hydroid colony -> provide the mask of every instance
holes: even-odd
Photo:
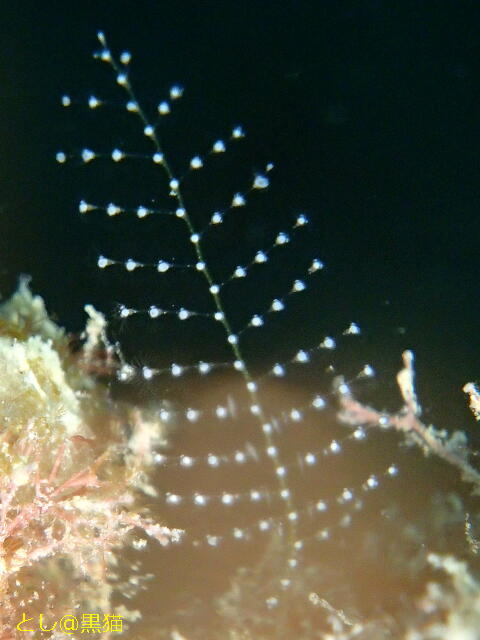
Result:
[[[337,353],[355,351],[352,342],[361,338],[361,330],[354,321],[334,335],[323,336],[314,343],[292,346],[290,338],[282,344],[281,321],[293,315],[295,333],[303,334],[296,299],[315,294],[315,279],[323,277],[322,257],[295,250],[300,262],[292,278],[284,254],[309,225],[308,214],[297,212],[289,228],[276,231],[266,246],[252,248],[238,236],[239,220],[256,223],[274,170],[272,162],[253,172],[243,189],[243,175],[228,176],[228,158],[245,139],[244,128],[236,124],[227,136],[212,140],[207,153],[191,155],[184,168],[173,143],[164,147],[184,88],[174,84],[149,116],[131,85],[129,52],[114,55],[101,32],[95,58],[113,72],[119,92],[113,100],[96,94],[87,97],[87,107],[102,124],[94,132],[101,142],[87,140],[77,155],[58,151],[58,163],[77,157],[88,171],[90,196],[79,201],[80,214],[107,220],[102,235],[111,248],[98,257],[98,265],[131,300],[119,303],[109,331],[121,337],[120,345],[89,368],[116,375],[124,390],[110,408],[125,406],[130,418],[122,426],[137,436],[125,446],[156,471],[149,482],[142,471],[135,479],[151,498],[149,507],[158,522],[184,531],[180,544],[163,550],[145,547],[143,565],[154,568],[150,591],[135,602],[145,619],[135,627],[136,637],[199,638],[437,638],[449,633],[473,633],[478,588],[463,559],[470,559],[475,546],[476,512],[466,514],[465,496],[452,489],[458,468],[467,482],[479,486],[463,434],[447,435],[423,424],[415,391],[412,353],[406,352],[399,382],[403,407],[396,413],[378,410],[356,401],[353,395],[375,374],[372,365],[361,363],[349,383],[338,375]],[[444,458],[453,470],[440,488],[431,483],[431,464],[418,450]],[[454,586],[427,585],[431,565],[453,575]],[[119,574],[139,559],[133,555],[120,566]],[[163,431],[154,443],[148,424]],[[65,94],[61,104],[74,107],[76,100]],[[111,590],[112,581],[107,570],[103,579]],[[414,503],[410,499],[412,486],[417,489]],[[476,387],[468,387],[475,403]],[[99,183],[99,165],[106,185]],[[399,448],[399,439],[412,446]],[[118,246],[130,252],[121,257]]]

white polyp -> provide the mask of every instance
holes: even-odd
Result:
[[[127,65],[130,63],[132,57],[130,52],[128,51],[123,51],[120,56],[120,60],[122,64]]]
[[[335,340],[331,337],[326,336],[324,339],[320,344],[320,348],[331,350],[335,349],[336,348],[336,344]]]
[[[101,105],[101,101],[93,95],[88,98],[88,107],[92,109],[99,107]]]
[[[222,321],[224,318],[224,313],[219,311],[218,311],[214,313],[214,319],[217,321]]]
[[[296,409],[292,409],[290,412],[290,417],[294,422],[298,422],[302,420],[303,416],[303,415],[300,411]]]
[[[256,502],[260,501],[262,496],[261,492],[260,492],[257,490],[251,490],[250,493],[250,497],[251,501]]]
[[[268,258],[268,257],[265,252],[261,251],[258,251],[255,256],[254,261],[257,263],[263,263],[267,262]]]
[[[79,202],[79,212],[81,213],[85,213],[93,209],[94,207],[83,200]]]
[[[288,566],[291,568],[296,568],[298,564],[298,561],[294,558],[290,558],[288,561]]]
[[[320,512],[323,512],[327,510],[327,503],[323,500],[318,500],[315,506],[316,510]]]
[[[282,245],[288,243],[290,239],[288,235],[284,232],[280,232],[277,236],[275,240],[275,244],[280,245]]]
[[[289,489],[282,489],[280,492],[280,496],[283,500],[287,500],[290,498],[291,494]]]
[[[373,489],[378,487],[379,486],[379,482],[376,476],[374,475],[372,475],[367,479],[366,484],[368,488],[369,489]]]
[[[379,419],[379,425],[384,428],[388,428],[390,425],[390,420],[387,415],[382,415]]]
[[[205,496],[201,494],[195,494],[194,499],[194,503],[198,506],[205,506],[207,502],[207,500]]]
[[[365,365],[360,373],[360,375],[367,377],[374,377],[375,375],[375,371],[372,366],[367,364],[368,365]]]
[[[247,273],[245,267],[239,266],[237,266],[234,272],[234,277],[239,278],[245,277]]]
[[[187,455],[184,455],[180,456],[180,465],[188,468],[193,466],[194,462],[193,458]]]
[[[338,386],[337,391],[342,395],[347,395],[350,393],[350,389],[348,385],[345,383],[343,383]]]
[[[289,521],[293,522],[298,520],[298,513],[294,511],[292,512],[290,512],[287,517],[288,517]]]
[[[317,540],[321,541],[326,540],[328,540],[330,536],[330,530],[327,528],[320,530],[317,535]]]
[[[127,84],[128,80],[127,74],[125,73],[119,73],[117,76],[116,80],[119,85],[124,86]]]
[[[57,152],[55,157],[57,162],[61,164],[66,162],[67,158],[65,152],[60,151],[58,152]]]
[[[71,99],[69,95],[63,95],[61,98],[61,102],[62,106],[67,107],[71,105]]]
[[[111,154],[111,157],[114,162],[118,162],[125,158],[125,154],[119,149],[118,150],[117,148],[113,150]]]
[[[145,380],[149,380],[153,378],[154,374],[154,371],[149,367],[145,366],[143,367],[142,368],[142,375]]]
[[[131,316],[133,312],[132,311],[132,310],[124,305],[121,305],[119,309],[119,316],[122,318],[126,318]]]
[[[294,548],[297,550],[301,550],[303,548],[304,544],[302,540],[296,540],[294,544]]]
[[[172,416],[171,412],[166,409],[162,408],[161,410],[160,408],[159,415],[160,419],[164,422],[168,422]]]
[[[234,459],[236,463],[241,464],[245,462],[246,461],[246,457],[245,453],[241,451],[237,451],[234,455]]]
[[[326,405],[324,398],[318,395],[313,399],[312,404],[312,406],[316,409],[323,409]]]
[[[274,299],[272,302],[270,309],[274,312],[276,312],[284,310],[285,306],[283,302],[279,299]]]
[[[320,260],[316,258],[316,259],[313,260],[309,269],[309,273],[313,273],[314,272],[320,270],[324,268],[324,263]]]
[[[296,225],[299,226],[303,226],[307,224],[308,224],[309,221],[307,216],[304,214],[299,214],[297,217],[296,221]]]
[[[190,408],[186,410],[185,415],[188,421],[191,422],[195,422],[199,419],[200,415],[200,411],[195,409]]]
[[[275,376],[280,377],[284,376],[285,374],[285,367],[282,365],[277,363],[277,365],[276,363],[272,369],[272,372]]]
[[[354,438],[357,440],[364,440],[366,437],[366,432],[364,428],[360,426],[361,427],[357,427],[353,433]]]
[[[135,375],[136,371],[134,367],[128,364],[123,364],[117,374],[118,381],[119,380],[123,382],[126,382],[132,379]]]
[[[207,534],[206,536],[206,540],[208,545],[213,547],[217,547],[221,541],[221,538],[218,536]]]
[[[351,489],[345,488],[342,492],[340,499],[341,502],[348,502],[352,500],[353,498],[353,493]]]
[[[211,370],[211,366],[209,363],[201,362],[198,364],[198,368],[201,374],[206,374],[210,372]]]
[[[257,383],[253,381],[249,381],[246,386],[249,392],[253,392],[257,391],[258,387]]]
[[[184,88],[179,85],[173,85],[170,89],[169,94],[171,99],[174,100],[181,98],[183,94]]]
[[[203,163],[202,159],[198,156],[194,156],[190,161],[190,167],[195,170],[203,167]]]
[[[333,439],[329,446],[330,451],[335,454],[340,453],[341,451],[341,446],[339,442]]]
[[[157,318],[159,317],[160,313],[160,309],[154,305],[151,305],[148,312],[150,316],[152,319]]]
[[[166,498],[166,502],[169,504],[173,505],[177,505],[181,503],[181,499],[182,500],[180,496],[175,494],[167,494]]]
[[[170,113],[170,106],[168,102],[166,101],[162,101],[158,106],[158,111],[160,115],[166,115]]]
[[[286,475],[286,469],[284,466],[280,466],[275,469],[275,472],[278,477],[285,477]]]
[[[167,262],[163,260],[159,260],[157,264],[157,271],[161,273],[165,273],[169,269],[171,265]]]
[[[238,336],[234,334],[229,334],[227,338],[228,343],[232,345],[234,345],[238,344]]]
[[[220,419],[224,419],[228,416],[228,412],[227,408],[223,406],[217,405],[216,409],[215,410],[216,417]]]
[[[269,457],[275,457],[278,455],[278,451],[276,447],[272,445],[267,447],[266,452]]]
[[[252,404],[250,407],[250,412],[254,415],[259,415],[261,411],[261,409],[259,405],[257,404]],[[264,431],[265,433],[265,428]]]
[[[267,435],[272,433],[272,425],[269,423],[265,423],[262,425],[262,429],[263,433]]]
[[[308,452],[310,453],[305,454],[304,459],[307,465],[314,465],[316,462],[316,458],[315,454]]]
[[[301,280],[295,280],[292,287],[292,292],[300,292],[305,290],[306,288],[306,284]]]
[[[243,530],[238,528],[234,528],[232,532],[234,538],[236,539],[240,539],[244,538],[244,534],[245,535]]]
[[[174,178],[169,181],[169,186],[172,192],[177,192],[179,187],[179,180]]]
[[[154,134],[154,127],[151,125],[146,125],[144,128],[144,135],[148,137],[152,137]]]
[[[228,493],[224,493],[221,500],[224,505],[229,506],[233,504],[234,502],[234,497],[233,495]]]
[[[136,214],[138,218],[142,218],[146,217],[150,213],[149,209],[144,206],[139,206],[137,209]]]
[[[198,244],[198,243],[200,239],[200,235],[197,233],[192,233],[190,237],[190,241],[194,244]]]
[[[245,205],[246,203],[245,197],[240,193],[236,193],[233,197],[232,199],[231,206],[234,207],[241,207]]]
[[[120,213],[121,212],[121,208],[116,205],[112,203],[111,203],[107,206],[106,211],[108,216],[114,216]]]
[[[225,152],[226,148],[225,144],[222,140],[218,140],[213,144],[212,151],[215,153],[220,153]]]
[[[269,185],[269,180],[266,176],[259,174],[258,173],[255,177],[252,185],[254,189],[264,189],[268,187]]]
[[[159,152],[156,152],[152,157],[154,163],[158,164],[162,164],[164,160],[164,157],[163,153]]]
[[[222,213],[218,212],[214,212],[214,213],[211,218],[211,223],[214,224],[221,224],[223,220],[223,216]]]
[[[304,350],[299,350],[295,356],[294,360],[297,362],[304,363],[309,362],[310,358],[310,356],[308,352]]]
[[[261,531],[265,531],[269,530],[270,526],[270,523],[266,520],[261,520],[260,522],[259,520],[258,526],[260,530]]]
[[[184,218],[186,214],[186,210],[182,207],[176,209],[175,214],[178,218]]]
[[[191,313],[187,310],[183,308],[181,308],[178,313],[178,317],[180,320],[184,320],[188,319],[191,315]]]
[[[82,150],[81,155],[83,162],[87,163],[93,160],[94,159],[96,154],[91,150],[86,148]]]
[[[179,365],[174,363],[173,365],[172,363],[170,370],[171,370],[171,374],[176,377],[180,376],[183,372],[183,368]]]
[[[198,261],[195,266],[198,271],[204,271],[205,269],[205,262],[201,261]]]
[[[245,362],[242,360],[235,360],[233,364],[234,368],[238,371],[244,371],[245,369]]]
[[[102,269],[112,264],[112,261],[109,259],[103,256],[99,256],[97,260],[97,266]]]
[[[349,326],[343,333],[345,335],[359,335],[361,332],[360,328],[355,322],[351,322]]]
[[[127,111],[135,113],[138,112],[139,108],[138,102],[131,100],[126,103],[126,107]]]
[[[127,271],[133,271],[141,265],[136,261],[133,259],[130,258],[125,261],[124,265]]]
[[[216,455],[212,454],[208,454],[207,458],[207,462],[209,466],[214,467],[218,467],[220,462],[219,457]]]
[[[387,470],[388,475],[393,476],[394,476],[398,475],[399,471],[397,466],[395,464],[391,464]]]
[[[237,138],[241,138],[245,136],[245,134],[244,130],[242,126],[238,125],[232,130],[232,138],[239,139]]]
[[[264,320],[262,317],[262,316],[256,314],[256,315],[253,316],[250,322],[250,325],[254,327],[259,327],[263,325],[264,324]]]

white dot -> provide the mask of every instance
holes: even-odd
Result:
[[[143,368],[142,366],[142,375],[144,379],[148,380],[152,379],[154,374],[153,370],[149,367],[144,366]]]
[[[334,440],[333,439],[329,446],[330,451],[335,454],[341,452],[341,446],[338,441]]]
[[[268,187],[269,185],[269,180],[267,177],[260,174],[257,174],[254,179],[253,186],[254,189],[264,189]]]
[[[67,157],[65,153],[61,151],[60,151],[56,153],[56,161],[59,163],[65,163],[67,159]]]
[[[293,285],[292,290],[294,292],[300,292],[305,290],[307,288],[306,287],[305,283],[301,280],[295,280]]]
[[[233,364],[234,364],[234,366],[235,370],[240,371],[244,371],[245,369],[245,362],[242,360],[235,360]]]
[[[227,341],[230,343],[228,344],[236,345],[238,342],[238,336],[234,334],[230,334],[229,336],[228,334]]]
[[[265,531],[269,530],[270,526],[270,523],[266,520],[261,520],[260,522],[259,520],[258,526],[261,531]]]
[[[280,466],[275,469],[276,474],[278,477],[282,477],[286,476],[286,469],[284,466]]]
[[[215,410],[216,417],[220,419],[225,419],[228,415],[228,411],[226,407],[222,406],[217,406]]]
[[[261,409],[259,405],[257,404],[253,404],[250,406],[250,410],[253,415],[259,415],[261,411]],[[266,432],[265,429],[265,425],[263,425],[264,434]]]
[[[222,213],[218,212],[214,212],[214,213],[211,218],[211,223],[214,224],[218,224],[222,223],[223,219],[223,217]]]
[[[163,153],[157,152],[155,152],[152,158],[154,163],[159,164],[163,163],[164,157]]]
[[[394,464],[393,464],[387,469],[387,473],[391,476],[395,476],[398,475],[399,471],[397,466]]]
[[[187,420],[191,422],[195,422],[199,419],[200,415],[200,411],[190,408],[185,413]]]
[[[282,245],[288,243],[290,239],[288,235],[289,234],[283,233],[285,232],[280,232],[277,236],[275,240],[275,244],[280,245]]]
[[[282,489],[280,493],[280,495],[282,499],[287,500],[289,499],[291,494],[289,489]]]
[[[273,374],[278,377],[284,376],[285,374],[285,368],[283,365],[276,363],[278,364],[275,364],[272,370]]]
[[[254,261],[257,263],[263,263],[267,262],[268,258],[265,252],[261,251],[258,251],[255,256]]]
[[[271,307],[270,307],[272,311],[276,312],[284,310],[285,306],[283,302],[282,301],[278,299],[274,299],[272,302]]]
[[[222,321],[224,318],[224,313],[219,311],[218,311],[214,313],[214,319],[217,321]]]
[[[240,278],[245,277],[247,272],[245,268],[241,266],[237,266],[234,272],[234,276],[238,278]]]
[[[120,213],[121,212],[121,208],[116,205],[112,203],[111,203],[107,206],[106,211],[108,216],[114,216]]]
[[[99,256],[97,260],[97,266],[102,269],[112,264],[111,261],[103,256]]]
[[[197,271],[204,271],[205,269],[205,262],[201,261],[198,261],[195,266]]]
[[[133,271],[141,265],[136,261],[133,259],[129,258],[125,263],[125,267],[127,271]]]
[[[236,193],[233,197],[232,199],[231,206],[234,207],[241,207],[245,205],[246,203],[245,197],[240,193]]]
[[[200,373],[205,374],[209,373],[211,370],[211,366],[209,363],[201,362],[200,362],[198,366]]]
[[[299,350],[295,356],[295,361],[302,363],[307,363],[310,359],[310,357],[308,352],[303,350]]]
[[[160,115],[167,115],[169,112],[170,114],[170,106],[168,102],[164,101],[162,101],[158,106],[158,111]]]
[[[178,313],[177,315],[180,320],[184,320],[188,319],[191,315],[191,313],[187,310],[183,308],[181,308]]]
[[[216,153],[220,153],[225,152],[226,149],[225,144],[222,140],[217,140],[214,144],[212,148],[213,152]]]
[[[207,500],[205,496],[201,494],[195,494],[194,499],[194,503],[198,506],[205,506],[207,502]]]
[[[180,465],[188,468],[193,466],[194,462],[193,458],[189,456],[185,455],[181,455],[183,456],[180,456]]]
[[[278,451],[276,447],[272,445],[272,446],[267,447],[266,452],[269,457],[276,457],[278,453]]]
[[[320,500],[316,503],[315,507],[317,511],[322,512],[327,510],[327,505],[325,501],[324,500]]]
[[[71,105],[71,99],[69,95],[63,95],[61,98],[61,102],[62,106],[67,107]]]
[[[120,56],[120,60],[122,64],[127,65],[130,63],[132,57],[130,52],[126,51],[123,51]]]
[[[262,493],[257,490],[251,490],[250,493],[250,497],[251,501],[256,502],[260,501],[262,496],[261,494]]]
[[[298,517],[298,513],[294,511],[292,512],[290,512],[287,517],[288,517],[289,520],[293,522],[293,521],[297,521]]]
[[[323,397],[322,397],[318,395],[313,399],[312,404],[312,406],[316,409],[322,409],[325,407],[326,403]]]
[[[262,429],[263,433],[267,435],[272,433],[272,425],[269,423],[265,423],[262,425]]]
[[[184,88],[179,85],[173,85],[170,89],[169,94],[171,99],[174,100],[181,98],[183,94]]]
[[[179,495],[173,494],[167,494],[166,498],[166,502],[169,504],[176,505],[181,503],[181,498]]]
[[[132,100],[129,100],[126,104],[126,110],[130,112],[135,113],[139,111],[139,106],[137,102]]]
[[[234,528],[232,534],[233,532],[233,537],[237,539],[241,539],[244,538],[244,532],[243,530],[238,528]]]
[[[218,467],[220,461],[219,460],[218,456],[217,456],[213,454],[208,454],[207,461],[208,465],[212,467]]]
[[[146,217],[150,213],[149,209],[144,206],[139,206],[137,209],[136,214],[139,219]]]
[[[317,271],[321,270],[324,268],[324,264],[321,260],[317,259],[314,259],[311,264],[310,268],[309,269],[309,273],[313,273]]]
[[[101,101],[95,96],[94,97],[93,95],[88,98],[88,107],[92,109],[99,107],[101,105]]]
[[[151,125],[146,125],[144,128],[144,135],[148,137],[152,137],[154,134],[154,127]]]
[[[157,271],[161,273],[167,272],[171,265],[168,262],[161,260],[157,263]]]
[[[241,451],[237,451],[234,456],[235,462],[241,464],[245,462],[246,461],[246,457],[245,453]]]
[[[224,493],[222,496],[222,503],[225,505],[229,506],[233,504],[234,502],[234,497],[232,494]]]
[[[119,73],[116,79],[118,84],[122,86],[125,86],[127,83],[127,74],[123,73]]]
[[[151,318],[155,318],[159,317],[160,313],[160,309],[157,307],[153,305],[149,307],[149,314]]]
[[[308,452],[310,453],[305,454],[305,458],[304,456],[305,462],[309,465],[314,465],[316,462],[316,456],[312,453]]]
[[[243,128],[239,125],[238,124],[232,131],[232,138],[236,138],[236,139],[244,137],[245,135]]]
[[[254,315],[250,321],[250,325],[254,327],[259,327],[263,325],[264,323],[262,316],[258,315]]]
[[[186,210],[183,208],[181,207],[176,209],[175,214],[178,218],[184,218],[186,214]]]
[[[81,155],[83,162],[87,163],[94,159],[95,157],[95,153],[91,150],[86,148],[82,150]]]
[[[174,178],[169,181],[169,186],[172,192],[177,192],[179,187],[179,180]]]
[[[257,390],[258,386],[254,381],[249,381],[246,386],[247,386],[248,391],[253,392],[254,392]]]
[[[177,364],[172,364],[171,367],[171,374],[176,377],[182,375],[183,371],[183,367]]]
[[[296,225],[299,226],[303,226],[307,224],[308,224],[308,218],[307,216],[303,214],[299,214],[297,217],[296,221]]]
[[[303,415],[300,411],[296,409],[292,409],[290,412],[290,417],[294,422],[298,422],[302,420],[303,416]]]
[[[198,156],[196,156],[192,158],[190,162],[190,167],[195,170],[199,169],[203,167],[203,163],[202,159]]]

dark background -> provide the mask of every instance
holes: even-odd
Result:
[[[480,121],[480,13],[478,3],[459,0],[438,2],[339,1],[181,2],[1,2],[0,19],[0,289],[4,298],[14,290],[19,273],[32,274],[32,288],[44,297],[51,312],[72,332],[83,326],[83,304],[92,302],[104,310],[133,293],[127,284],[124,297],[118,280],[96,271],[95,260],[112,239],[100,216],[83,220],[75,210],[80,197],[109,201],[102,182],[102,169],[82,167],[79,161],[60,167],[53,158],[59,149],[75,152],[85,146],[101,148],[102,134],[112,122],[112,143],[129,145],[130,130],[114,128],[115,115],[100,116],[100,126],[85,108],[61,109],[60,96],[66,92],[83,102],[93,92],[123,102],[107,70],[91,59],[98,29],[106,31],[113,51],[128,49],[134,54],[132,76],[146,105],[162,98],[173,82],[182,82],[187,92],[165,136],[180,164],[241,121],[249,134],[238,161],[249,173],[273,159],[277,167],[270,194],[261,194],[262,216],[255,210],[226,233],[225,255],[239,246],[262,247],[299,211],[307,211],[314,225],[283,265],[273,265],[274,279],[293,268],[294,259],[317,253],[328,266],[303,310],[294,308],[294,320],[288,323],[284,340],[307,341],[314,335],[337,334],[353,319],[365,330],[360,356],[379,364],[380,384],[392,387],[402,348],[413,348],[417,356],[420,389],[428,418],[448,428],[472,425],[461,392],[462,383],[480,378],[479,335],[478,237]],[[130,251],[141,259],[148,239],[139,231],[124,227]],[[155,301],[155,291],[144,290],[144,305]]]

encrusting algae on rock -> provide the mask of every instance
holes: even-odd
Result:
[[[94,614],[101,625],[104,638],[109,636],[108,620],[121,611],[124,621],[128,616],[125,607],[115,610],[111,598],[115,591],[132,590],[132,584],[122,583],[115,570],[117,554],[127,545],[143,546],[149,536],[164,545],[177,540],[181,533],[156,524],[139,502],[140,492],[155,494],[147,479],[155,458],[154,451],[163,441],[163,428],[160,422],[145,419],[141,411],[112,401],[106,388],[92,374],[100,362],[115,361],[114,348],[106,341],[104,317],[91,307],[82,346],[74,352],[69,336],[48,317],[42,298],[29,292],[28,280],[23,278],[15,295],[0,307],[0,583],[2,606],[0,610],[0,638],[33,637],[42,627],[51,631],[51,638],[65,636],[58,623],[64,615],[77,616],[80,633],[83,613]]]

